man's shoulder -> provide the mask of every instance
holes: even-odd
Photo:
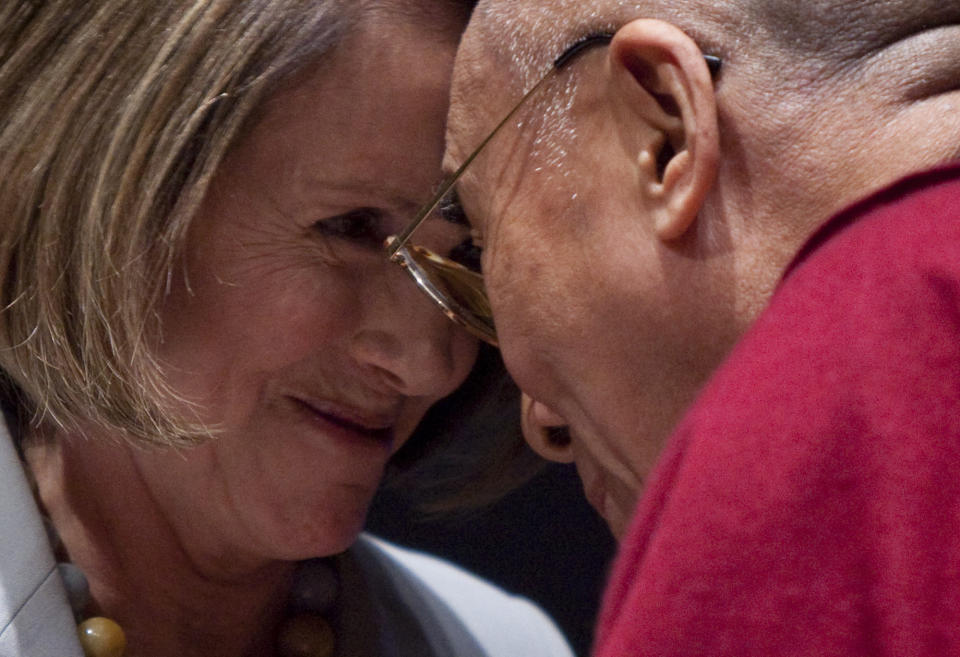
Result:
[[[854,207],[792,268],[760,317],[713,376],[674,433],[647,484],[609,585],[596,654],[837,654],[914,653],[896,646],[947,646],[929,654],[956,654],[960,582],[956,568],[960,531],[960,313],[960,167],[918,175]]]

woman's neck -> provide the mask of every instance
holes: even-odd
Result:
[[[272,655],[276,628],[281,619],[295,564],[250,555],[205,535],[210,529],[190,521],[191,509],[171,509],[157,502],[141,473],[131,447],[121,443],[66,436],[28,446],[26,457],[37,483],[41,503],[59,533],[68,558],[87,575],[97,613],[115,619],[125,630],[130,648],[127,653],[138,657]]]

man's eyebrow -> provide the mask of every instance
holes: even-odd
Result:
[[[438,210],[440,217],[447,221],[458,225],[469,226],[469,221],[464,211],[455,187],[449,190],[441,199],[438,205]]]

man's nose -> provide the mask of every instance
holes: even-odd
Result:
[[[422,293],[401,269],[391,263],[386,263],[384,274],[370,277],[363,300],[362,319],[352,336],[350,346],[353,357],[374,377],[384,384],[406,396],[442,397],[451,392],[463,381],[472,366],[477,350],[476,340],[446,318],[438,307]]]
[[[567,422],[547,406],[530,398],[527,394],[523,393],[521,399],[521,424],[524,437],[529,446],[542,457],[548,460],[564,463],[569,463],[573,461],[573,454],[570,442],[569,435],[566,430]]]

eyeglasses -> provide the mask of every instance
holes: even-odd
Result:
[[[389,260],[398,264],[408,272],[421,290],[437,304],[447,317],[480,339],[494,346],[498,346],[497,336],[489,300],[485,289],[482,275],[454,261],[439,255],[424,247],[408,243],[413,233],[444,199],[468,167],[520,108],[554,75],[560,71],[579,54],[592,46],[610,44],[613,34],[596,34],[582,39],[571,46],[554,61],[549,71],[521,97],[517,103],[468,156],[458,168],[442,182],[432,198],[428,201],[404,230],[397,235],[388,237],[385,244]],[[712,77],[718,73],[721,65],[720,58],[710,55],[704,55]]]

